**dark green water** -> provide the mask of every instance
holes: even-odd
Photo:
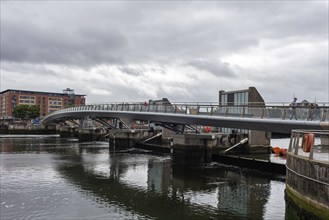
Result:
[[[285,204],[284,195],[285,183],[283,178],[249,170],[214,163],[200,167],[190,168],[172,165],[170,155],[154,155],[143,153],[109,153],[107,143],[79,143],[71,140],[51,137],[35,136],[31,137],[0,137],[1,176],[0,219],[7,219],[225,219],[285,219]]]

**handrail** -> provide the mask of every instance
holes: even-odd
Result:
[[[113,103],[91,104],[67,108],[50,113],[47,117],[54,114],[58,114],[62,112],[87,111],[118,111],[141,112],[149,112],[173,114],[200,115],[230,117],[236,117],[265,119],[296,120],[293,116],[293,112],[290,106],[274,106],[256,105],[256,103],[252,103],[248,105],[237,105],[233,106],[229,105],[208,104],[198,103],[181,103],[159,104],[146,104],[142,102],[132,103],[124,103]],[[310,107],[312,106],[296,106],[295,111],[297,120],[310,121],[329,121],[329,106],[327,102],[324,106]]]
[[[311,160],[314,160],[314,151],[315,147],[319,146],[323,146],[327,148],[329,148],[329,130],[292,130],[291,135],[288,151],[289,152],[294,155],[298,155],[302,153],[304,155],[306,154],[307,158]],[[317,141],[315,140],[318,139]]]

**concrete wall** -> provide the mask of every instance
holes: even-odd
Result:
[[[154,135],[156,134],[152,132],[151,132],[147,129],[126,130],[114,129],[116,130],[112,130],[108,131],[108,135],[110,148],[122,149],[126,149],[130,148],[135,147],[136,143],[146,139]]]
[[[287,189],[286,190],[286,196],[287,196],[300,207],[313,214],[321,219],[329,219],[329,163],[319,162],[311,160],[307,158],[292,154],[288,152],[286,167],[287,167],[286,180]]]
[[[177,164],[199,165],[199,164],[211,162],[212,158],[212,148],[217,145],[217,139],[216,135],[212,134],[175,134],[173,137],[173,162]]]
[[[249,145],[264,145],[262,146],[270,145],[271,134],[270,132],[258,131],[249,130],[249,135],[248,139]]]
[[[265,106],[264,100],[255,87],[249,87],[248,97],[249,101],[250,102],[254,102],[258,103],[255,105],[259,105],[261,104]],[[253,103],[250,103],[248,104],[253,105]]]
[[[16,125],[12,125],[4,126],[4,125],[0,127],[0,134],[55,134],[57,133],[57,129],[56,126],[46,125],[48,126],[42,125],[28,125],[14,124]]]

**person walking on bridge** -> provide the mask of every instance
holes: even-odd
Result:
[[[295,96],[294,99],[290,105],[292,109],[292,111],[290,119],[291,121],[294,116],[295,120],[297,120],[296,112],[297,104],[297,99]]]

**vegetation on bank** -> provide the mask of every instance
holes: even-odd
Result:
[[[16,106],[13,111],[13,115],[15,118],[19,118],[24,120],[29,119],[36,118],[40,116],[40,107],[35,105],[27,106],[29,105],[18,105],[20,106]]]

